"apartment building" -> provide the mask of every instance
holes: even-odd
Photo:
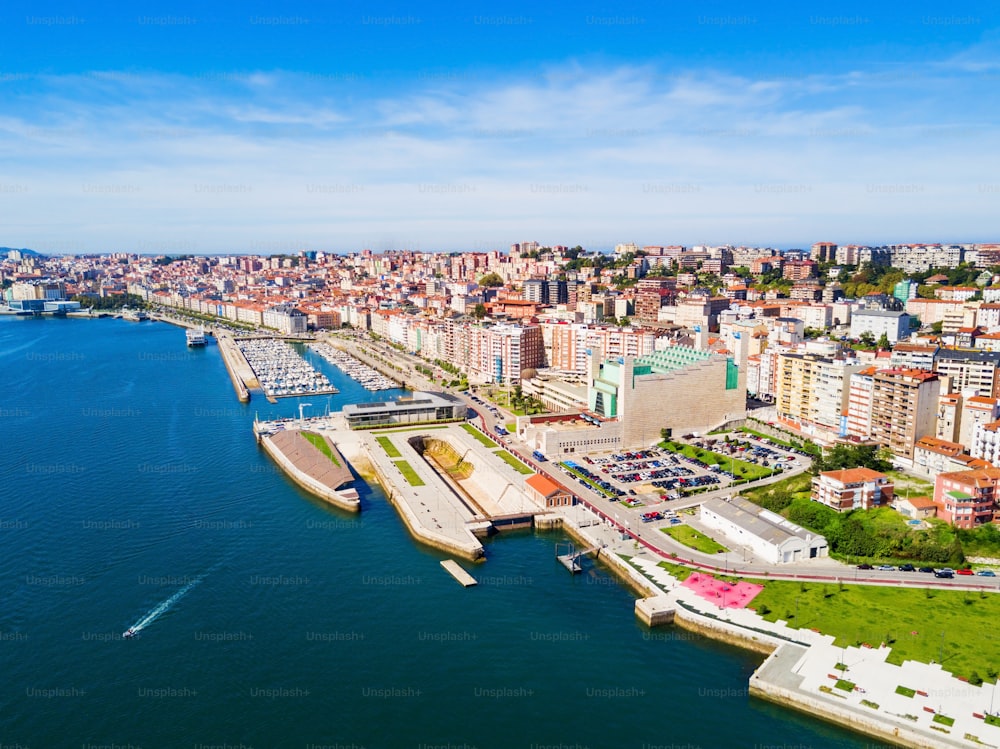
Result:
[[[971,470],[939,474],[935,482],[934,501],[938,508],[937,516],[959,528],[970,529],[994,521],[997,511],[997,487],[1000,482],[1000,468],[980,468]]]
[[[984,460],[994,466],[1000,467],[1000,421],[991,422],[977,425],[970,448],[970,454],[974,457]]]
[[[936,431],[938,402],[940,393],[940,380],[934,373],[923,370],[883,369],[873,374],[871,433],[871,439],[902,457],[912,458],[915,443],[921,437],[934,435]]]
[[[778,367],[775,400],[778,419],[809,433],[831,437],[846,434],[846,419],[844,415],[847,410],[851,376],[866,365],[854,359],[835,359],[813,354],[783,353],[778,356]]]
[[[840,512],[858,509],[868,509],[889,504],[893,500],[894,486],[885,474],[866,468],[861,467],[849,469],[830,471],[821,473],[812,479],[812,499],[822,503]]]
[[[935,357],[934,370],[938,375],[950,377],[952,392],[963,392],[970,389],[974,390],[976,395],[987,397],[1000,397],[1000,352],[964,350],[940,349]]]

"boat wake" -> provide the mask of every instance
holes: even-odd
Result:
[[[204,577],[203,575],[199,575],[169,597],[160,603],[125,631],[122,636],[125,638],[129,638],[133,637],[151,624],[158,618],[168,611],[185,595],[194,587],[201,582]]]

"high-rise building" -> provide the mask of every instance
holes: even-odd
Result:
[[[937,374],[951,378],[953,392],[964,392],[970,389],[974,390],[976,395],[988,397],[1000,397],[1000,352],[941,349],[935,355],[934,370]]]
[[[781,353],[778,358],[778,367],[775,402],[778,419],[810,433],[829,437],[847,434],[847,411],[851,376],[865,366],[856,360],[837,359],[811,354]]]
[[[912,458],[914,445],[920,437],[935,435],[941,383],[936,374],[923,370],[885,369],[876,372],[873,377],[871,432],[871,438],[897,455]]]
[[[829,242],[817,242],[812,245],[810,253],[810,258],[817,262],[832,262],[836,261],[837,244]]]

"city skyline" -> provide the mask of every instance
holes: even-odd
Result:
[[[905,13],[839,5],[835,13],[714,6],[711,12],[641,7],[613,11],[594,5],[542,9],[518,4],[501,14],[448,16],[387,6],[341,9],[335,17],[305,6],[214,11],[180,2],[165,13],[30,8],[5,11],[7,64],[0,75],[4,169],[0,177],[0,201],[8,217],[4,243],[49,253],[119,251],[194,253],[387,250],[444,251],[503,249],[524,236],[606,250],[621,242],[804,247],[823,238],[847,244],[992,242],[997,195],[995,100],[1000,59],[995,9],[912,6]]]

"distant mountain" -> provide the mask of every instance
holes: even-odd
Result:
[[[33,250],[26,248],[22,248],[0,247],[0,256],[5,256],[11,251],[18,251],[25,255],[42,256],[42,253],[37,252]]]

